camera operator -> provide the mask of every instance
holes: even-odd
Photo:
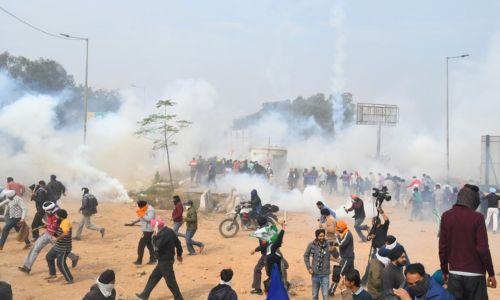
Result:
[[[378,213],[383,217],[384,223],[382,224],[379,216],[374,217],[372,220],[372,227],[368,235],[367,239],[372,241],[373,254],[371,258],[375,257],[375,254],[385,243],[390,222],[389,218],[387,216],[380,206],[377,209]]]

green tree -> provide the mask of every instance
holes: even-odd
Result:
[[[172,108],[176,103],[170,100],[159,100],[155,106],[159,112],[157,113],[151,114],[142,120],[138,122],[139,128],[135,133],[137,135],[141,137],[147,138],[153,141],[153,151],[164,149],[167,156],[167,162],[171,188],[174,189],[173,181],[172,177],[170,160],[169,147],[175,145],[176,143],[173,139],[174,136],[192,123],[186,120],[182,120],[178,119],[177,115],[168,113],[168,110]]]

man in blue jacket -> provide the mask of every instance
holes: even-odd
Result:
[[[403,300],[412,300],[416,299],[431,300],[454,300],[455,298],[429,275],[426,274],[424,266],[418,262],[407,266],[405,272],[406,281],[405,288],[394,290],[394,294],[398,296]]]

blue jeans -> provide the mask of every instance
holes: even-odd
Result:
[[[11,230],[13,228],[17,231],[19,231],[19,228],[17,224],[21,219],[19,218],[9,218],[5,220],[5,225],[2,231],[1,237],[0,240],[0,247],[3,247]],[[27,245],[31,244],[27,236],[25,240],[26,245]]]
[[[203,243],[195,241],[192,239],[196,232],[196,230],[186,230],[185,238],[186,240],[186,244],[189,254],[194,254],[195,252],[195,250],[193,246],[203,247],[204,245]]]
[[[313,275],[312,278],[312,292],[313,300],[318,300],[319,293],[320,287],[323,300],[327,300],[328,298],[329,279],[330,275]]]
[[[183,222],[174,222],[173,226],[172,228],[174,232],[175,232],[177,236],[184,237],[184,234],[180,233],[179,232],[180,227],[183,225]]]

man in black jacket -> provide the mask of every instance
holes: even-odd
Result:
[[[354,210],[354,217],[353,217],[355,221],[354,226],[355,229],[357,234],[362,241],[366,243],[367,239],[362,232],[362,230],[364,230],[368,231],[369,229],[367,225],[361,225],[364,221],[366,216],[364,206],[363,200],[358,196],[356,195],[351,195],[351,200],[352,204],[350,208],[345,208],[344,206],[344,210],[348,213]]]
[[[47,185],[47,189],[49,197],[49,200],[57,204],[57,201],[61,198],[61,194],[62,195],[66,196],[65,192],[66,190],[65,186],[59,181],[57,179],[56,175],[52,175],[51,174],[49,183]]]
[[[116,296],[116,290],[114,289],[115,281],[115,274],[113,270],[108,269],[101,274],[98,279],[96,283],[91,287],[89,292],[84,296],[83,300],[115,300]]]
[[[33,238],[35,240],[39,238],[39,228],[43,226],[44,224],[42,220],[45,214],[45,212],[43,208],[43,204],[48,200],[48,194],[45,181],[41,180],[35,188],[34,186],[33,192],[32,199],[35,203],[36,208],[36,212],[31,225]]]
[[[150,294],[160,280],[164,277],[168,287],[174,296],[174,300],[184,300],[177,284],[173,267],[175,252],[177,253],[176,258],[179,263],[182,263],[182,254],[183,252],[180,240],[172,229],[165,226],[159,230],[157,234],[153,239],[153,243],[158,263],[152,272],[142,293],[135,295],[143,300],[147,300]],[[153,227],[158,226],[152,223]]]
[[[232,269],[223,269],[220,273],[220,277],[221,279],[219,284],[211,290],[208,296],[208,300],[237,300],[238,298],[236,293],[231,287],[231,282],[233,275]]]

